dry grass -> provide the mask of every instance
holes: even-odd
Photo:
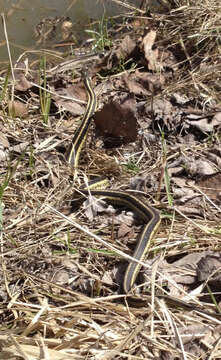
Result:
[[[70,213],[70,202],[73,198],[73,190],[79,186],[90,173],[101,173],[114,176],[114,187],[128,187],[131,173],[123,168],[119,162],[128,150],[126,146],[113,156],[87,148],[86,164],[82,159],[79,176],[74,179],[64,160],[63,149],[69,144],[70,134],[64,126],[65,117],[50,117],[48,127],[43,123],[39,103],[31,103],[30,116],[23,119],[10,117],[4,108],[14,94],[13,80],[7,87],[7,96],[4,96],[1,117],[2,136],[10,140],[11,145],[24,144],[23,151],[17,153],[9,152],[11,156],[1,163],[0,209],[1,245],[1,312],[0,359],[27,360],[48,359],[52,360],[85,359],[217,359],[221,358],[220,330],[221,318],[214,315],[216,307],[208,301],[203,303],[200,285],[191,292],[187,287],[179,285],[159,267],[159,260],[205,250],[220,250],[220,231],[216,219],[219,209],[201,193],[204,204],[204,218],[191,218],[175,208],[168,206],[168,197],[153,186],[149,192],[149,199],[164,210],[164,218],[149,255],[155,259],[154,265],[148,262],[143,265],[153,271],[146,273],[149,295],[142,298],[146,301],[139,306],[130,303],[127,296],[118,294],[113,279],[113,270],[118,269],[122,258],[128,258],[126,245],[116,239],[115,225],[107,226],[105,216],[95,218],[92,223],[87,220],[81,207]],[[168,13],[155,16],[156,25],[161,24],[158,35],[160,46],[173,50],[179,57],[176,83],[172,82],[164,89],[164,94],[180,92],[194,98],[204,107],[209,103],[217,106],[220,102],[220,25],[221,9],[220,2],[203,0],[189,1],[175,0],[175,6]],[[155,170],[160,170],[165,157],[160,139],[159,143],[135,158],[140,159],[138,175],[144,174],[149,178]],[[197,308],[185,308],[185,304],[173,304],[157,294],[168,295],[169,289],[173,289],[174,295],[188,303],[189,299]],[[201,144],[196,150],[189,145],[183,151],[184,155],[196,152],[200,153],[205,150],[205,144]],[[166,152],[167,163],[178,158],[171,145]],[[2,94],[4,91],[5,78],[1,78]],[[161,202],[155,202],[154,198],[160,198]]]
[[[180,70],[180,80],[176,86],[172,85],[172,90],[176,91],[183,89],[185,94],[188,87],[190,95],[200,94],[207,101],[213,99],[220,103],[220,97],[217,91],[217,81],[220,75],[220,21],[221,13],[219,1],[202,1],[177,1],[178,8],[172,10],[169,16],[165,15],[164,20],[165,20],[162,35],[162,41],[164,44],[166,39],[169,39],[168,44],[169,48],[173,47],[177,48],[177,54],[180,59],[180,63],[184,65]],[[184,71],[185,67],[188,71]]]

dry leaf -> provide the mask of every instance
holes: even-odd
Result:
[[[17,63],[16,66],[14,70],[15,84],[15,89],[19,91],[26,91],[33,86],[31,82],[27,80],[27,67],[26,63]]]
[[[199,159],[195,159],[194,161],[188,162],[185,164],[185,168],[188,173],[193,176],[197,176],[195,175],[202,176],[215,175],[218,171],[216,167],[208,161]]]
[[[130,227],[123,223],[123,225],[122,223],[118,230],[118,238],[123,238],[130,233],[131,229]]]
[[[134,40],[133,41],[129,35],[126,35],[124,39],[121,42],[119,46],[119,48],[117,48],[116,53],[117,58],[122,60],[122,58],[125,59],[127,59],[132,53],[135,49],[136,48],[136,44]]]
[[[141,95],[145,96],[150,95],[158,90],[160,90],[165,82],[165,77],[161,74],[153,74],[137,70],[133,73],[129,74],[125,74],[122,78],[123,79],[125,84],[129,91],[135,95],[141,96],[139,95]]]
[[[153,48],[154,43],[156,38],[156,31],[151,30],[150,32],[146,34],[147,35],[143,38],[142,45],[143,49],[145,58],[147,62],[147,66],[149,70],[154,71],[158,71],[162,69],[162,66],[160,62],[159,61],[159,52],[158,48]]]
[[[122,142],[126,143],[135,141],[137,136],[138,128],[137,130],[136,106],[136,102],[133,96],[129,95],[121,97],[120,101],[114,100],[104,105],[102,109],[96,113],[94,117],[95,123],[100,132],[106,137],[111,137],[120,138]]]
[[[202,179],[201,179],[196,182],[196,184],[201,190],[204,193],[212,200],[221,201],[221,174],[219,173]]]
[[[53,281],[57,284],[63,285],[68,284],[69,280],[69,275],[67,271],[63,270],[60,270],[56,272],[53,278]]]
[[[80,115],[84,114],[85,110],[85,106],[73,100],[76,98],[82,101],[82,100],[86,102],[87,101],[85,88],[84,87],[82,83],[74,84],[74,85],[64,81],[60,77],[56,79],[56,80],[50,83],[50,86],[53,91],[52,99],[54,100],[58,107],[59,108],[60,107],[74,115]],[[66,99],[62,98],[62,96],[68,97],[71,99]]]
[[[12,102],[11,100],[9,103],[8,108],[10,116],[15,117],[17,117],[24,118],[28,116],[28,112],[29,108],[27,104],[21,103],[23,102],[17,101],[16,100]]]
[[[208,254],[205,256],[203,256],[197,264],[197,269],[196,269],[199,282],[200,281],[205,281],[209,283],[218,286],[220,289],[221,281],[221,259],[219,254],[215,254],[211,255],[212,254]]]
[[[186,123],[197,128],[203,132],[210,132],[214,131],[214,128],[221,126],[221,113],[217,113],[212,119],[211,121],[207,118],[206,117],[202,119],[200,117],[200,120],[197,120],[198,115],[194,115],[193,113],[192,117],[196,118],[196,120],[186,120]],[[190,114],[188,117],[190,118]]]
[[[2,133],[0,133],[0,147],[8,148],[9,146],[9,142],[6,136]],[[3,131],[3,129],[0,130]]]
[[[87,199],[84,201],[83,205],[84,211],[85,209],[85,214],[90,221],[94,221],[93,220],[97,215],[98,213],[106,211],[107,207],[105,201],[104,201],[93,196],[89,195]]]
[[[168,100],[162,99],[156,99],[158,98],[154,99],[152,104],[148,103],[146,107],[146,113],[148,114],[153,112],[154,114],[155,121],[163,121],[163,122],[168,129],[172,129],[175,127],[174,118],[176,113],[173,106],[172,105]],[[178,120],[179,119],[175,120],[178,121]]]

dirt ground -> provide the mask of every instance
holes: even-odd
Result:
[[[119,16],[90,26],[93,42],[89,41],[76,50],[75,57],[58,59],[58,53],[45,49],[39,59],[23,57],[0,75],[0,228],[1,232],[0,321],[0,358],[17,360],[60,359],[221,359],[220,335],[221,317],[220,273],[221,161],[220,131],[221,127],[220,84],[221,65],[220,56],[220,30],[221,8],[219,1],[169,1],[163,0],[157,13],[148,8],[145,0],[140,8],[123,17]],[[140,272],[133,287],[127,295],[121,291],[126,266],[145,224],[132,206],[111,205],[104,200],[90,194],[79,202],[79,189],[87,187],[89,181],[101,176],[109,181],[107,188],[135,196],[142,204],[151,206],[161,216],[161,223],[150,244]],[[67,161],[67,155],[73,144],[73,137],[84,116],[87,105],[87,93],[82,72],[90,77],[97,104],[87,138],[81,150],[77,167],[73,169]],[[70,30],[68,41],[73,37]],[[41,28],[40,35],[46,37]]]

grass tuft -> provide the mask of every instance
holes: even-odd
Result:
[[[50,111],[51,103],[51,95],[47,90],[47,71],[46,62],[46,58],[45,56],[41,59],[40,64],[39,70],[40,78],[40,84],[41,84],[41,79],[43,76],[43,84],[42,88],[41,86],[39,88],[40,96],[40,100],[41,110],[42,114],[43,124],[48,125]]]

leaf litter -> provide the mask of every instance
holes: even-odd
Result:
[[[120,28],[113,36],[113,46],[88,65],[99,104],[81,159],[76,178],[65,162],[65,152],[77,127],[86,102],[86,94],[78,72],[72,77],[72,63],[54,64],[46,71],[48,89],[52,99],[48,124],[43,124],[39,94],[39,69],[20,59],[14,70],[15,82],[14,99],[11,103],[12,79],[2,101],[0,117],[1,183],[2,230],[1,237],[2,260],[1,287],[1,330],[0,341],[2,358],[19,359],[97,359],[101,358],[166,359],[219,359],[221,355],[220,340],[220,214],[220,100],[219,81],[220,67],[218,26],[220,19],[220,7],[218,2],[185,2],[178,0],[158,14],[128,16],[128,23],[115,25]],[[139,277],[135,291],[137,303],[130,303],[130,298],[118,292],[124,272],[124,260],[118,256],[118,250],[131,254],[131,243],[141,231],[139,219],[133,219],[130,213],[113,208],[109,209],[99,200],[94,213],[95,199],[81,207],[74,200],[74,189],[84,184],[84,177],[103,175],[109,177],[112,188],[138,191],[151,204],[162,211],[162,223],[149,252],[144,268]],[[49,210],[48,205],[90,230],[114,246],[115,251],[110,251],[87,234],[76,229],[65,219]],[[168,176],[170,187],[166,186]],[[172,195],[172,207],[169,199]]]

